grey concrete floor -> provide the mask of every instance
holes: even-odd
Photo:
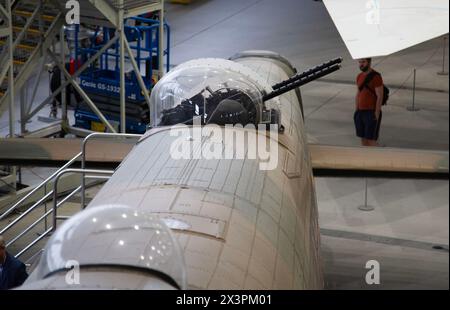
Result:
[[[448,253],[449,235],[449,202],[448,181],[368,179],[368,202],[376,208],[371,212],[360,211],[357,207],[364,203],[364,179],[344,179],[316,178],[316,185],[319,207],[319,218],[322,231],[322,250],[327,288],[336,289],[449,289],[449,259]],[[195,0],[189,6],[167,4],[167,18],[172,28],[171,60],[174,65],[199,57],[229,57],[242,50],[253,49],[271,50],[283,54],[301,71],[336,57],[344,57],[343,68],[322,80],[310,83],[301,89],[305,107],[306,131],[311,142],[339,145],[358,145],[359,141],[355,138],[352,117],[355,91],[354,80],[358,72],[356,64],[351,58],[325,8],[321,2],[306,0]],[[391,90],[391,97],[384,111],[380,143],[392,147],[443,150],[449,151],[449,77],[435,74],[441,70],[443,51],[442,38],[437,38],[392,55],[374,59],[375,68],[383,74],[384,80]],[[365,263],[370,260],[380,261],[381,286],[368,286],[365,282]],[[46,169],[34,169],[24,173],[24,183],[39,182],[37,174],[43,177],[51,173]],[[411,113],[405,109],[412,104],[412,74],[415,67],[417,71],[415,102],[421,111]],[[36,103],[44,99],[48,93],[48,78],[44,74]],[[0,136],[6,136],[8,124],[7,112],[0,117]],[[45,125],[35,117],[28,126],[31,131]],[[47,107],[39,114],[47,117],[50,111]],[[445,56],[448,73],[448,45]],[[432,249],[436,245],[442,246],[443,250]]]

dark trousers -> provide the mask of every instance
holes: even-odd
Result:
[[[381,124],[382,116],[382,112],[380,112],[380,116],[377,121],[375,114],[375,110],[357,110],[354,114],[354,120],[356,132],[356,135],[361,138],[369,140],[373,140],[377,141],[378,140]]]

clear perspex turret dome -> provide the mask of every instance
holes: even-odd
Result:
[[[259,84],[251,79],[248,69],[243,69],[241,65],[226,60],[206,59],[189,62],[176,68],[163,77],[152,91],[151,101],[153,106],[152,113],[152,123],[153,127],[181,124],[192,125],[196,119],[196,124],[216,124],[220,125],[233,124],[257,124],[261,122],[264,104],[263,99],[264,91]]]
[[[186,288],[186,277],[183,256],[178,244],[172,235],[169,228],[160,220],[150,214],[137,211],[125,206],[117,205],[106,205],[87,209],[72,217],[55,232],[47,244],[36,270],[38,279],[43,279],[54,273],[66,270],[68,262],[77,262],[82,273],[84,266],[115,266],[125,270],[129,267],[135,269],[141,269],[146,272],[164,275],[164,279],[170,279],[169,284],[182,289]]]

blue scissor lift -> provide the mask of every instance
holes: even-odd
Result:
[[[119,40],[107,50],[88,68],[79,76],[79,85],[89,96],[110,123],[116,128],[120,128],[120,68],[119,64],[120,52]],[[125,20],[125,25],[132,19],[137,26],[125,26],[125,34],[131,49],[135,54],[135,60],[141,72],[143,80],[147,89],[151,90],[157,81],[157,74],[160,65],[158,61],[159,29],[159,20],[140,17],[133,17]],[[149,123],[149,108],[130,63],[129,65],[130,70],[125,74],[126,96],[126,133],[144,133]],[[95,54],[113,37],[115,32],[115,28],[98,27],[95,34],[89,40],[89,46],[78,41],[79,29],[75,27],[75,37],[74,60],[71,61],[71,66],[75,66],[74,71],[87,59]],[[75,108],[75,127],[102,132],[106,131],[106,127],[85,102],[81,100]],[[164,51],[166,71],[169,71],[170,63],[170,26],[164,22],[166,37],[166,47]],[[126,55],[125,60],[129,60],[129,55]]]

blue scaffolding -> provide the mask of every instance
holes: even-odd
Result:
[[[120,100],[120,67],[119,63],[120,53],[119,40],[100,56],[98,60],[89,66],[79,77],[79,85],[86,92],[109,121],[119,127],[120,123],[120,114],[119,110]],[[141,17],[132,17],[125,20],[125,25],[131,21],[135,23],[135,26],[125,26],[125,35],[142,76],[146,89],[151,90],[157,81],[159,69],[159,20]],[[130,133],[145,133],[149,121],[149,108],[146,102],[134,71],[131,70],[125,74],[126,118],[126,130]],[[75,44],[73,58],[70,65],[74,72],[85,61],[97,53],[114,36],[116,28],[97,27],[93,36],[89,38],[89,44],[79,42],[79,29],[78,25],[75,29]],[[97,131],[107,131],[105,127],[95,113],[90,109],[88,105],[82,102],[75,108],[75,126],[81,128]],[[164,53],[166,72],[170,67],[170,26],[164,21],[166,40]],[[129,60],[130,55],[126,55],[125,60]]]

